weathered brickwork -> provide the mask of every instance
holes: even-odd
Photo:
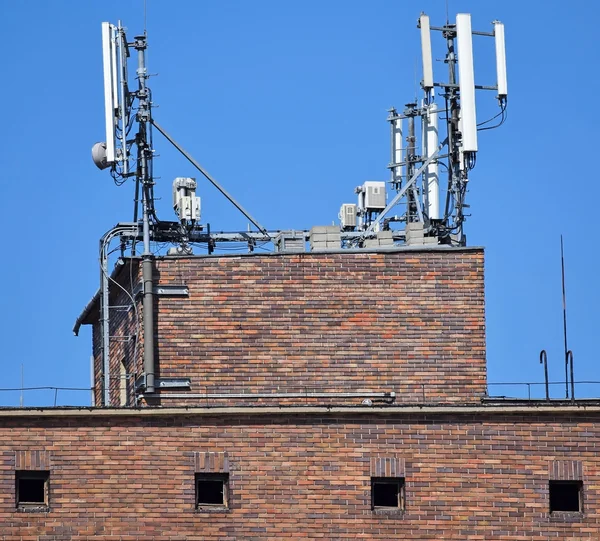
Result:
[[[166,258],[155,261],[155,278],[158,285],[187,285],[189,297],[157,297],[156,306],[157,377],[191,377],[193,394],[235,393],[396,392],[396,402],[455,402],[478,401],[485,393],[485,345],[483,257],[482,249],[441,249],[424,251],[406,250],[374,253],[322,253]],[[111,334],[132,336],[136,331],[135,311],[123,312],[111,311]],[[112,373],[118,376],[120,359],[133,357],[133,342],[123,343],[118,338],[111,341]],[[133,373],[142,373],[141,354],[144,339],[139,337],[137,361],[127,368]],[[128,296],[114,286],[114,304],[128,304]],[[94,325],[96,364],[100,368],[98,341],[100,326]],[[191,404],[193,399],[161,401],[164,405]],[[112,405],[119,405],[118,388],[113,386]],[[122,273],[128,280],[132,271],[126,265]],[[142,309],[137,309],[141,326]]]
[[[437,407],[421,413],[407,413],[396,407],[384,411],[362,412],[263,413],[238,411],[226,413],[180,411],[149,415],[133,411],[126,415],[90,413],[43,412],[36,417],[17,417],[15,412],[0,412],[0,540],[162,540],[343,539],[480,540],[596,540],[600,538],[600,413],[573,406],[542,413],[522,407],[519,413],[486,412],[484,408],[465,407],[463,414]],[[15,510],[15,461],[33,468],[42,467],[50,470],[50,508],[48,512],[24,512]],[[227,511],[196,511],[194,504],[194,473],[213,470],[229,472],[230,505]],[[406,513],[382,514],[370,508],[370,477],[383,475],[404,475],[406,487]],[[584,482],[584,513],[549,514],[548,482],[553,478],[568,479],[575,476]]]

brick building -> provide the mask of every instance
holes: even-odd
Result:
[[[423,246],[258,255],[165,257],[154,260],[155,308],[156,393],[145,393],[142,355],[145,347],[139,290],[140,270],[137,258],[123,259],[113,273],[110,291],[110,341],[103,341],[97,295],[76,322],[93,326],[95,408],[0,409],[0,539],[165,539],[406,539],[499,540],[600,539],[599,404],[591,401],[493,401],[486,396],[483,249]]]

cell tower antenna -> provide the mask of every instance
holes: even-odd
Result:
[[[200,224],[200,198],[195,195],[196,182],[188,177],[179,177],[177,205],[179,222],[159,220],[155,207],[153,161],[154,153],[152,132],[154,126],[214,185],[258,228],[259,233],[248,233],[243,236],[235,234],[226,236],[226,240],[241,238],[242,242],[255,243],[254,237],[268,242],[271,238],[268,231],[255,220],[188,154],[160,127],[154,121],[152,115],[152,93],[147,83],[150,76],[147,69],[147,0],[143,0],[144,31],[132,40],[127,40],[126,31],[119,20],[117,26],[107,22],[102,23],[106,142],[96,143],[91,150],[94,163],[101,169],[109,168],[115,184],[120,185],[131,179],[135,182],[133,222],[119,224],[101,238],[101,259],[100,315],[102,344],[102,405],[111,405],[110,352],[110,326],[108,244],[119,235],[121,241],[121,255],[130,245],[132,257],[136,255],[136,244],[141,241],[144,247],[141,254],[143,305],[143,334],[146,338],[143,351],[143,380],[140,386],[149,395],[156,391],[155,357],[153,340],[154,334],[153,297],[154,293],[153,263],[154,255],[151,248],[151,240],[179,244],[176,253],[192,253],[187,241],[193,237],[196,242],[207,242],[209,255],[214,247],[209,225]],[[132,55],[137,59],[136,82],[129,87],[128,61]],[[137,133],[131,130],[137,126]]]
[[[433,77],[433,68],[432,53],[431,38],[430,21],[428,16],[422,13],[419,20],[421,33],[422,64],[423,70],[423,79],[422,86],[425,91],[428,92],[432,91],[434,86]]]
[[[105,122],[106,138],[104,162],[97,163],[98,167],[101,167],[100,163],[104,163],[102,168],[114,163],[116,159],[115,142],[115,128],[116,120],[115,116],[116,102],[118,98],[116,94],[116,85],[117,78],[115,62],[115,51],[116,47],[115,38],[115,27],[107,22],[102,23],[102,37],[104,84],[105,108]]]
[[[459,82],[461,113],[462,149],[465,153],[477,152],[478,148],[477,139],[477,123],[476,116],[474,71],[472,37],[471,15],[462,13],[457,15],[456,22],[457,46],[459,74]]]
[[[475,168],[478,149],[478,131],[498,128],[506,120],[507,89],[504,24],[493,20],[493,32],[472,30],[470,13],[459,13],[451,24],[448,18],[449,1],[445,1],[447,21],[443,26],[433,26],[428,15],[421,12],[417,26],[420,30],[423,75],[420,83],[424,93],[422,101],[415,100],[406,106],[402,113],[392,108],[388,117],[391,133],[392,161],[387,166],[392,172],[389,184],[396,193],[384,208],[356,225],[359,232],[348,245],[353,246],[364,246],[367,240],[382,231],[398,231],[394,239],[410,244],[431,244],[466,245],[464,222],[468,216],[465,212],[470,173]],[[476,84],[473,57],[473,35],[495,38],[496,52],[496,86]],[[501,111],[495,116],[477,125],[476,90],[496,90]],[[432,32],[440,32],[445,42],[447,51],[444,60],[448,71],[447,78],[435,80],[432,46]],[[440,202],[439,166],[445,167],[448,176],[445,202]],[[404,213],[395,216],[389,215],[392,208],[404,204]],[[422,144],[420,150],[415,143],[419,126]],[[393,226],[394,221],[405,224],[403,233],[397,226]],[[481,127],[500,117],[498,125]],[[401,124],[405,119],[407,126],[405,133]],[[436,103],[437,96],[443,99]]]

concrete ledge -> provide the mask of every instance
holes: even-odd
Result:
[[[245,406],[221,407],[181,407],[109,408],[60,407],[54,408],[0,408],[0,418],[50,418],[83,417],[95,418],[100,417],[149,417],[188,416],[192,415],[209,417],[218,416],[339,416],[349,416],[362,415],[375,416],[446,415],[512,415],[529,415],[533,416],[563,414],[575,415],[580,414],[600,414],[600,399],[570,402],[558,401],[554,404],[534,402],[521,405],[512,404],[502,405],[446,405],[366,406]]]

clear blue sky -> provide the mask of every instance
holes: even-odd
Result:
[[[412,101],[420,74],[420,46],[416,20],[422,10],[430,15],[434,24],[446,21],[443,0],[216,1],[148,0],[149,71],[160,75],[149,80],[158,107],[153,116],[269,229],[306,228],[335,221],[341,202],[354,202],[353,188],[365,180],[388,179],[389,143],[387,108]],[[600,187],[595,174],[597,109],[591,105],[599,82],[597,29],[600,7],[596,0],[492,2],[449,0],[450,19],[458,12],[472,12],[474,29],[490,30],[494,18],[506,23],[509,88],[508,120],[503,128],[482,134],[476,169],[472,173],[468,201],[473,216],[465,223],[469,245],[485,245],[488,365],[490,381],[543,381],[538,355],[541,348],[548,350],[551,380],[563,380],[559,235],[565,236],[570,349],[575,353],[576,380],[600,380],[596,339],[600,293],[595,229]],[[107,172],[99,172],[90,159],[91,144],[104,139],[100,22],[123,20],[131,36],[143,30],[143,0],[0,2],[3,81],[0,91],[3,106],[0,159],[0,213],[4,234],[0,271],[3,285],[0,336],[0,388],[19,386],[23,364],[26,385],[89,386],[90,327],[74,338],[71,331],[75,319],[98,287],[98,238],[113,225],[132,218],[132,185],[116,188]],[[156,133],[159,216],[171,220],[171,182],[175,176],[197,176],[189,164]],[[200,180],[204,220],[215,230],[244,230],[247,222],[207,183]],[[475,37],[477,84],[495,84],[493,41]],[[478,114],[480,121],[497,111],[493,93],[479,95]],[[26,393],[25,405],[53,403],[53,392]],[[57,403],[87,403],[89,395],[61,392]],[[18,404],[18,393],[0,393],[0,405]],[[586,392],[600,396],[599,385]],[[443,63],[435,65],[441,77]]]

